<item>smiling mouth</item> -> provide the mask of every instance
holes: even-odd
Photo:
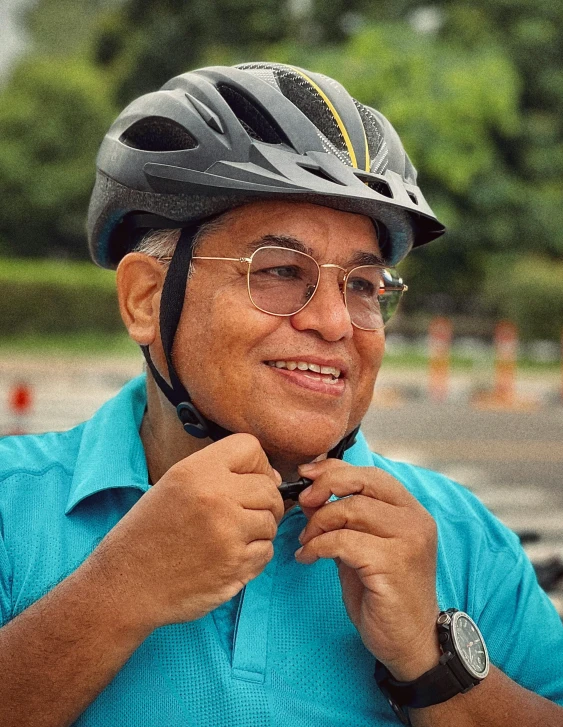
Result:
[[[343,377],[341,370],[335,367],[319,365],[318,364],[301,361],[272,360],[264,362],[270,367],[280,369],[285,369],[291,371],[300,370],[307,378],[329,384],[335,385],[342,381]]]

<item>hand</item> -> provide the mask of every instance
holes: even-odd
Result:
[[[296,559],[303,564],[310,564],[321,558],[333,558],[337,564],[346,610],[366,646],[391,672],[399,681],[410,681],[439,663],[440,651],[437,636],[436,619],[439,612],[435,583],[437,539],[435,521],[402,484],[381,469],[356,467],[337,460],[326,460],[300,469],[300,474],[314,480],[312,486],[301,494],[299,500],[309,522],[299,538],[303,546],[296,554]],[[332,494],[345,499],[327,503]]]
[[[230,599],[262,571],[273,555],[273,540],[284,511],[283,501],[277,489],[282,477],[271,467],[257,439],[250,434],[235,434],[219,441],[177,463],[147,492],[109,533],[94,553],[95,561],[101,565],[121,614],[125,608],[136,623],[145,625],[149,631],[166,624],[195,620]]]

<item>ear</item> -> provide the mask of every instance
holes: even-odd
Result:
[[[117,290],[121,316],[131,338],[140,345],[150,345],[159,337],[159,320],[160,300],[166,269],[156,259],[141,253],[128,253],[121,261],[117,270]]]

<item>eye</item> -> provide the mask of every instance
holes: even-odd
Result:
[[[362,277],[354,276],[353,278],[349,278],[347,282],[347,292],[367,297],[373,297],[380,291],[376,289],[375,285],[372,281]]]
[[[285,266],[279,266],[263,268],[253,271],[253,275],[268,276],[275,279],[286,280],[300,280],[303,276],[302,270],[298,266],[292,265],[287,265]]]

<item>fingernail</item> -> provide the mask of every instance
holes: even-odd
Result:
[[[316,463],[305,463],[298,466],[299,471],[304,473],[313,470],[316,465]]]
[[[298,538],[298,539],[300,543],[302,542],[302,538],[305,532],[306,528],[305,526],[299,535]]]
[[[303,547],[300,547],[295,553],[295,558],[298,559],[303,550]]]
[[[310,485],[302,491],[300,495],[300,499],[301,498],[305,497],[306,498],[312,489],[312,485]]]

